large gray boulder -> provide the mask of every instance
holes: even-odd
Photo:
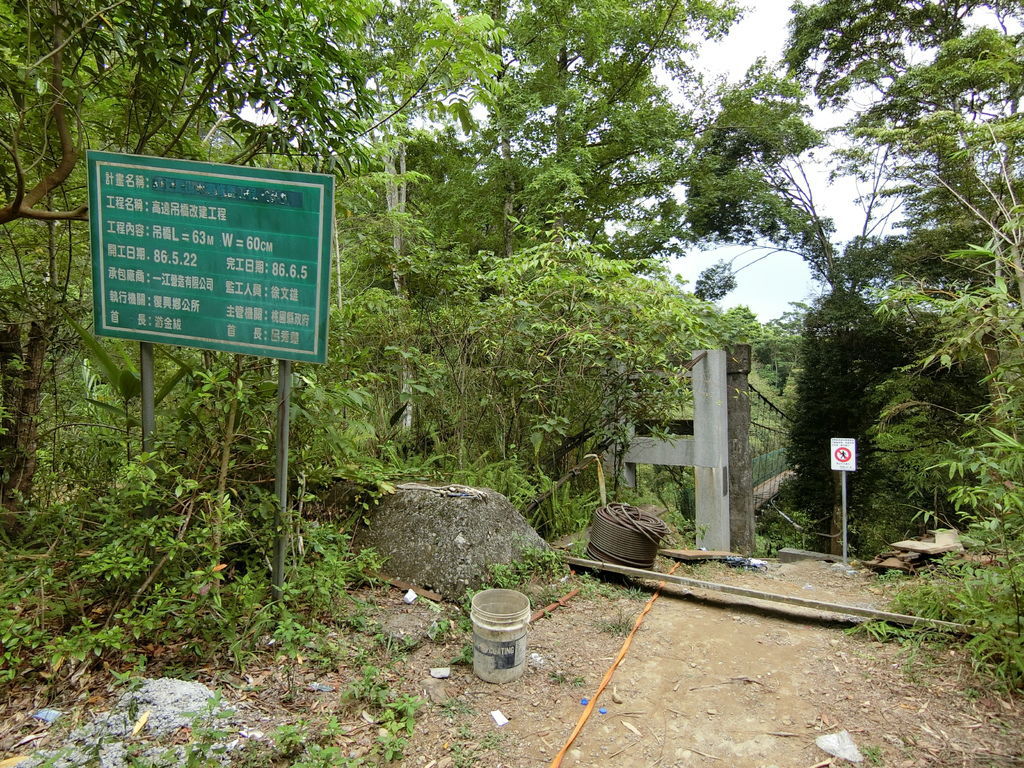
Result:
[[[371,547],[386,558],[385,571],[388,575],[434,590],[449,599],[460,600],[467,589],[476,589],[484,583],[491,565],[512,563],[527,549],[547,548],[546,544],[507,499],[496,491],[455,485],[435,487],[409,483],[400,486],[364,516],[364,523],[355,534],[355,545],[361,548]]]

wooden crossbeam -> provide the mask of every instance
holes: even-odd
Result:
[[[616,573],[633,577],[671,583],[692,588],[714,591],[744,598],[782,603],[810,609],[889,622],[907,626],[923,626],[962,634],[972,632],[971,628],[962,624],[854,606],[831,603],[694,579],[609,563],[567,556],[566,562],[579,567]]]

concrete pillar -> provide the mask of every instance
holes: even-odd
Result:
[[[695,482],[697,546],[715,550],[730,550],[729,488],[728,425],[726,379],[726,352],[722,350],[708,350],[694,353],[694,357],[704,355],[692,370],[694,406]]]

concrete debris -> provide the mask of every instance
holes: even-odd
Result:
[[[843,563],[835,563],[830,566],[830,569],[849,577],[855,577],[859,575],[859,572],[855,568]]]
[[[784,548],[777,551],[776,555],[780,563],[790,563],[805,560],[815,560],[829,562],[837,562],[841,560],[841,556],[793,548]]]
[[[168,678],[144,680],[139,688],[125,693],[116,701],[112,710],[98,715],[85,725],[72,731],[61,747],[36,753],[18,768],[82,768],[86,766],[104,768],[127,768],[132,765],[175,766],[184,764],[187,760],[184,746],[160,747],[129,751],[126,741],[135,744],[138,739],[167,736],[182,728],[217,720],[222,725],[229,725],[232,712],[220,704],[215,692],[200,683]],[[227,763],[228,745],[211,748],[204,764]]]
[[[115,705],[113,712],[103,724],[110,732],[119,735],[130,733],[138,718],[138,714],[148,710],[151,714],[146,725],[146,732],[160,736],[169,734],[185,726],[191,726],[196,717],[201,717],[210,709],[209,705],[216,695],[213,691],[200,683],[169,678],[147,679],[139,689],[122,695]]]

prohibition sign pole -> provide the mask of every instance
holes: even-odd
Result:
[[[842,533],[842,555],[844,565],[848,560],[848,525],[847,502],[847,472],[856,470],[856,440],[851,438],[832,438],[830,442],[831,470],[841,472]]]
[[[275,599],[282,598],[288,540],[288,450],[292,361],[322,363],[326,361],[330,251],[332,236],[333,178],[327,175],[245,167],[144,156],[90,151],[87,156],[95,334],[140,341],[143,451],[151,452],[154,426],[153,343],[162,343],[278,359],[276,474],[272,582]]]

